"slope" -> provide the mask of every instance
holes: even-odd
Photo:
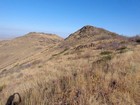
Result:
[[[0,91],[0,96],[5,98],[0,100],[5,103],[8,96],[14,92],[19,92],[23,98],[22,105],[56,105],[63,105],[67,104],[71,105],[75,104],[76,105],[113,105],[123,105],[127,104],[134,105],[139,105],[139,98],[140,94],[138,92],[140,86],[139,83],[140,78],[139,75],[140,71],[139,70],[139,54],[138,52],[140,48],[139,44],[129,41],[128,38],[119,35],[104,29],[98,28],[91,26],[85,26],[73,34],[72,34],[67,38],[54,46],[52,46],[32,56],[18,62],[18,61],[10,67],[5,69],[9,72],[5,72],[6,76],[1,77],[0,81],[3,87],[1,93]],[[7,81],[3,84],[2,81]]]
[[[0,41],[0,69],[1,69],[9,65],[15,63],[13,62],[19,61],[26,58],[31,56],[39,52],[40,52],[45,49],[50,47],[51,46],[52,46],[57,43],[58,43],[63,40],[63,39],[55,35],[49,34],[40,33],[36,33],[32,32],[33,33],[28,33],[27,35],[13,39],[13,40],[4,41]]]

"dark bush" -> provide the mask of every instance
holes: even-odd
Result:
[[[108,55],[112,53],[113,52],[108,51],[104,51],[99,54],[104,55]]]

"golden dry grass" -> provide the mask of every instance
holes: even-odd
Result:
[[[0,105],[4,105],[10,95],[16,92],[19,92],[22,98],[22,102],[21,105],[140,105],[140,62],[139,55],[140,46],[129,42],[129,41],[123,38],[118,36],[114,33],[109,32],[101,29],[101,30],[96,29],[95,33],[100,35],[93,35],[90,33],[94,33],[94,28],[88,31],[82,28],[83,34],[79,31],[75,33],[60,44],[56,42],[56,43],[45,46],[47,44],[43,44],[43,49],[36,52],[34,52],[34,47],[31,49],[24,49],[29,50],[25,53],[23,53],[23,57],[19,54],[21,57],[20,61],[10,58],[12,64],[7,63],[8,66],[0,70]],[[27,35],[22,38],[17,39],[21,41],[25,38],[31,39],[39,36],[30,35],[30,37]],[[33,55],[29,56],[31,53],[24,59],[23,59],[28,51],[32,51]],[[51,41],[54,39],[59,41],[62,40],[56,37],[47,36],[50,37]],[[37,45],[38,39],[34,40],[36,41],[31,42],[31,46],[35,42]],[[20,52],[24,51],[21,47]],[[18,52],[13,52],[14,54],[18,54]],[[40,35],[39,39],[44,36]],[[35,33],[29,33],[32,34],[37,34]]]
[[[1,70],[8,66],[12,65],[18,61],[18,62],[22,60],[27,59],[29,57],[46,49],[48,49],[52,46],[53,46],[57,43],[61,42],[63,39],[55,35],[51,35],[38,33],[30,33],[26,35],[21,37],[16,38],[12,40],[6,41],[0,41],[0,70]]]
[[[3,94],[3,99],[1,99],[2,105],[4,104],[8,96],[14,92],[19,91],[22,96],[22,101],[21,105],[139,105],[140,103],[140,66],[140,61],[139,57],[140,57],[139,51],[140,47],[135,47],[134,51],[130,51],[120,54],[116,54],[113,58],[109,59],[103,59],[98,60],[99,58],[94,58],[94,60],[85,58],[84,55],[87,57],[88,52],[86,52],[77,58],[74,58],[72,54],[73,59],[69,60],[68,58],[72,56],[70,55],[65,56],[63,55],[58,57],[52,58],[52,60],[46,63],[46,65],[42,71],[43,73],[35,74],[29,78],[31,79],[25,78],[25,82],[17,87],[19,88],[12,89],[7,91],[7,89]],[[92,53],[88,54],[89,58],[92,58]]]

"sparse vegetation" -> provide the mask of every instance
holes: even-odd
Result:
[[[136,42],[139,43],[140,43],[140,38],[136,39]]]
[[[2,92],[2,90],[7,86],[5,85],[0,85],[0,92]]]
[[[110,51],[104,51],[99,54],[104,55],[108,55],[113,53]]]
[[[124,50],[128,47],[125,46],[123,46],[117,49],[118,50]]]
[[[64,50],[56,54],[52,55],[53,56],[57,56],[64,53],[64,52],[68,50],[69,49],[64,49]]]
[[[112,59],[112,56],[110,55],[105,55],[107,56],[103,56],[102,59],[103,61],[107,61]]]
[[[119,48],[116,50],[120,52],[118,53],[124,53],[129,49],[125,46],[123,46]]]
[[[5,66],[0,66],[2,68],[0,72],[0,105],[4,105],[9,97],[14,93],[20,93],[22,100],[21,105],[140,105],[140,68],[140,58],[140,53],[139,55],[140,46],[133,44],[137,42],[127,40],[127,38],[124,39],[114,33],[98,28],[90,26],[85,26],[70,36],[60,43],[54,43],[46,47],[42,50],[37,52],[33,52],[35,50],[30,50],[25,53],[22,51],[25,51],[21,49],[17,54],[23,53],[23,54],[18,55],[14,58],[10,62],[3,64]],[[41,36],[35,45],[38,45],[38,43],[44,43],[40,45],[45,45],[44,41],[45,41],[44,37]],[[32,38],[33,40],[33,35],[26,36],[18,39],[18,40],[23,38],[28,39]],[[3,60],[12,59],[7,56],[0,56]],[[32,51],[28,56],[21,57],[24,53],[25,55],[30,51]],[[61,41],[58,37],[56,41],[52,38],[54,42]],[[129,50],[130,47],[134,50]],[[51,38],[51,35],[47,36]],[[33,34],[38,34],[36,33],[30,33]],[[37,35],[35,37],[39,38]],[[21,48],[21,46],[17,48]],[[16,57],[18,56],[18,60]]]
[[[129,40],[135,42],[140,43],[140,35],[136,35],[136,36],[129,38]]]
[[[140,88],[139,81],[138,73],[140,72],[138,68],[132,73],[133,63],[132,65],[133,60],[139,60],[134,58],[137,55],[130,55],[125,57],[122,55],[123,56],[119,56],[119,58],[115,58],[108,62],[105,62],[108,64],[108,68],[105,68],[100,62],[98,65],[91,69],[85,69],[70,71],[69,74],[67,73],[63,75],[56,79],[54,79],[48,82],[45,81],[45,79],[37,81],[33,81],[31,84],[35,87],[29,90],[25,90],[24,96],[23,105],[52,105],[56,104],[65,105],[65,104],[72,105],[111,105],[109,104],[118,105],[139,105],[139,95],[140,97],[139,88]],[[128,61],[131,60],[131,62]]]

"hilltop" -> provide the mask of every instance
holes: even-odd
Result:
[[[124,37],[117,34],[113,32],[111,32],[107,30],[100,28],[99,28],[92,26],[87,25],[87,26],[82,27],[82,28],[75,32],[69,35],[62,44],[61,46],[70,47],[83,44],[90,43],[97,41],[106,40],[111,40],[109,39],[114,40],[118,40],[123,41],[128,39]]]
[[[59,37],[58,36],[53,34],[49,34],[39,33],[38,33],[33,32],[29,33],[24,36],[20,37],[10,40],[4,41],[0,41],[0,66],[1,70],[2,68],[10,65],[16,62],[17,61],[21,61],[19,60],[25,59],[37,53],[42,51],[43,50],[55,45],[57,43],[61,42],[63,39]]]
[[[138,41],[134,40],[136,38],[132,38],[125,37],[113,32],[103,29],[88,25],[83,27],[77,31],[71,34],[65,39],[63,39],[53,34],[49,34],[32,32],[24,36],[8,41],[4,42],[0,42],[0,57],[2,60],[0,64],[0,101],[3,105],[6,101],[9,96],[15,92],[19,92],[22,97],[22,101],[21,105],[74,105],[136,105],[140,105],[140,96],[139,92],[140,84],[139,85],[140,80],[139,73],[140,75],[139,65],[140,61],[139,59],[140,55],[139,54],[140,46]]]

